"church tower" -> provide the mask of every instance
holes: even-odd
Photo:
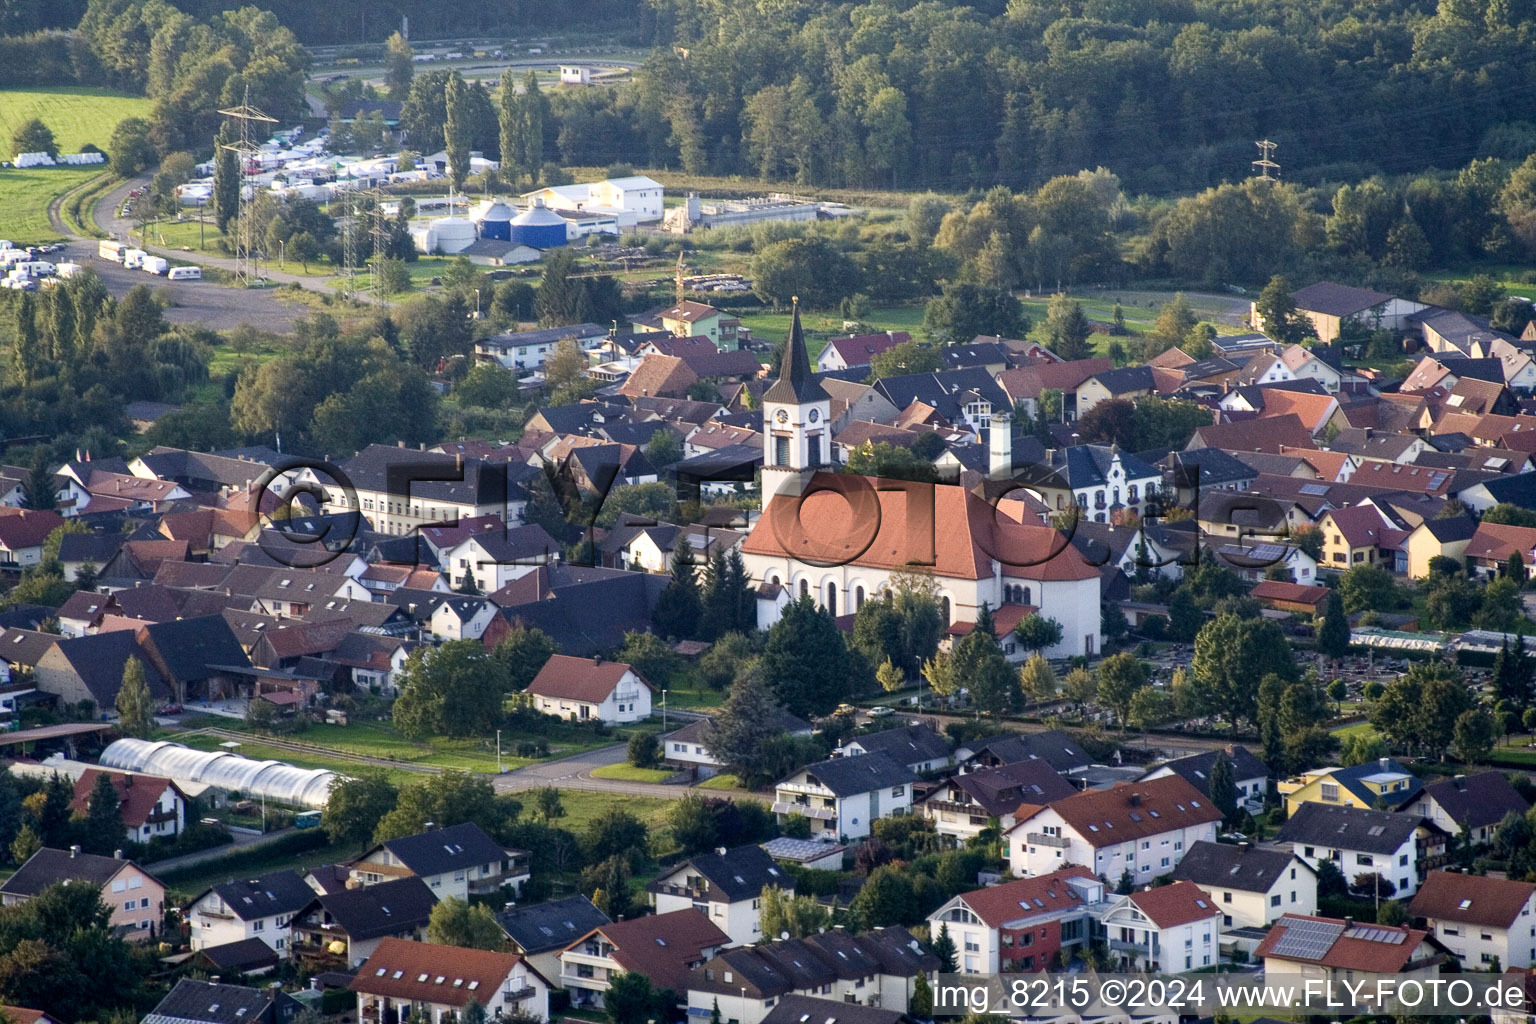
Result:
[[[803,494],[813,472],[830,462],[830,397],[813,375],[801,328],[797,299],[795,297],[790,330],[781,364],[780,377],[765,393],[762,401],[764,420],[764,464],[762,472],[762,506],[765,513],[774,497]]]

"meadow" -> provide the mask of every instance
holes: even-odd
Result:
[[[80,86],[55,87],[0,90],[0,139],[9,151],[10,139],[20,125],[33,117],[41,119],[53,133],[60,153],[78,153],[83,145],[89,143],[105,150],[117,123],[129,117],[149,117],[154,105],[152,100],[103,89]]]
[[[80,185],[103,173],[99,168],[44,168],[0,169],[0,237],[18,244],[34,243],[59,237],[59,233],[51,227],[46,210],[54,197]]]

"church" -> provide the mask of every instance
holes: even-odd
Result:
[[[925,566],[938,585],[942,610],[952,632],[965,632],[985,603],[992,609],[1000,639],[1024,616],[1035,611],[1062,624],[1062,642],[1043,653],[1052,658],[1097,654],[1100,646],[1100,576],[1061,532],[1031,521],[1021,500],[989,500],[961,486],[878,479],[838,473],[830,467],[830,398],[812,372],[796,305],[779,378],[763,396],[763,512],[741,549],[748,572],[762,590],[792,599],[808,595],[835,616],[854,614],[865,600],[889,588],[894,572]],[[996,428],[1010,430],[1006,418],[998,417]],[[1014,661],[1030,652],[1013,650]]]

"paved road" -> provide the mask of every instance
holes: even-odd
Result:
[[[233,843],[144,864],[156,871],[165,872],[206,862],[215,861],[235,851],[258,848],[269,845],[296,830],[292,826],[264,834],[254,834],[243,832],[232,832]]]
[[[612,793],[617,796],[630,796],[666,799],[678,799],[695,792],[710,796],[731,799],[752,795],[739,790],[702,789],[684,784],[649,783],[597,778],[591,775],[593,769],[624,762],[627,754],[626,744],[615,744],[554,761],[533,765],[495,777],[495,787],[500,792],[518,792],[550,786],[562,789]]]

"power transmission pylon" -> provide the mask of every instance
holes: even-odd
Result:
[[[1263,180],[1278,180],[1280,171],[1280,165],[1272,160],[1273,153],[1278,148],[1278,144],[1267,139],[1256,141],[1255,145],[1261,150],[1261,159],[1252,161],[1252,165],[1260,169],[1259,177]]]
[[[385,194],[381,188],[375,187],[367,192],[372,202],[372,257],[370,263],[370,294],[378,299],[381,295],[379,268],[385,252],[383,201]]]
[[[253,144],[251,132],[253,123],[278,123],[276,119],[267,115],[249,103],[249,86],[245,86],[244,103],[237,107],[219,110],[219,114],[237,122],[239,127],[238,142],[222,144],[222,148],[230,150],[236,154],[239,167],[237,194],[238,215],[236,236],[235,273],[237,282],[243,286],[249,284],[254,268],[255,241],[254,234],[254,189],[249,200],[245,197],[245,182],[247,167],[259,148]]]

